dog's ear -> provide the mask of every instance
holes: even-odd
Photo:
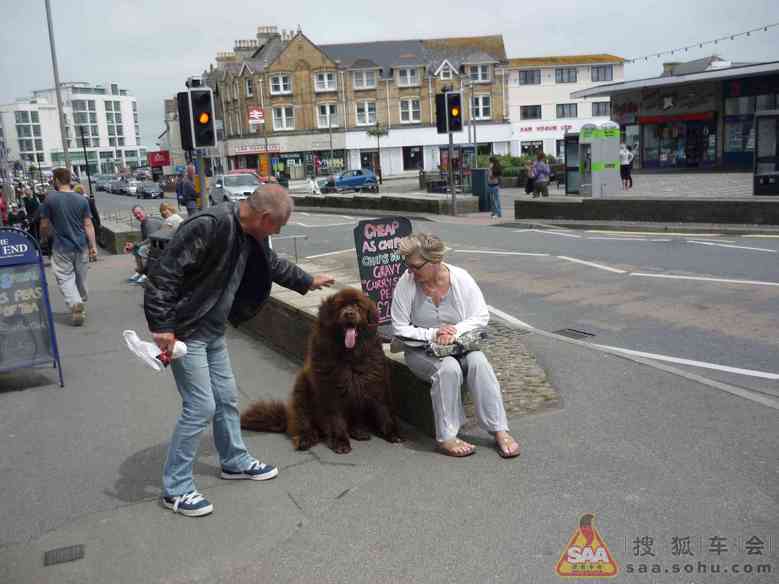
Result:
[[[377,326],[379,321],[379,315],[376,303],[367,295],[363,294],[359,300],[360,305],[366,315],[367,323],[372,326]]]
[[[332,327],[337,322],[339,306],[340,304],[337,298],[338,294],[333,294],[323,300],[319,308],[318,319],[321,326],[328,327]]]

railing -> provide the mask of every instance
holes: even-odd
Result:
[[[274,236],[270,239],[271,243],[271,248],[273,248],[273,242],[281,240],[293,240],[293,247],[294,251],[295,263],[298,263],[299,258],[297,240],[302,239],[307,240],[309,235],[290,235],[288,236]]]

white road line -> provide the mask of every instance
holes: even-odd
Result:
[[[609,267],[604,265],[573,258],[566,256],[556,256],[560,259],[580,264],[615,273],[624,274],[628,273],[627,271]]]
[[[528,232],[543,234],[547,234],[558,235],[566,237],[575,238],[582,238],[582,236],[577,234],[569,233],[557,230],[533,229],[518,229],[512,231],[519,233],[530,233]]]
[[[298,222],[294,224],[307,228],[325,228],[330,227],[350,225],[354,225],[354,222],[344,223],[327,224],[315,225],[311,225]]]
[[[718,278],[691,276],[672,275],[662,274],[652,274],[646,273],[634,272],[629,274],[632,276],[673,279],[716,282],[722,283],[769,286],[779,287],[779,282],[754,281],[746,280],[741,280]]]
[[[775,239],[779,239],[779,235],[763,234],[750,234],[746,235],[742,235],[742,238],[756,238]]]
[[[668,357],[660,355],[649,356],[653,354],[594,344],[538,329],[492,306],[488,306],[488,310],[496,316],[515,326],[529,330],[538,335],[558,340],[563,342],[597,350],[637,362],[702,384],[774,409],[779,411],[779,400],[759,390],[751,390],[710,379],[691,372],[668,365],[657,363],[657,357]],[[727,367],[731,372],[749,375],[756,373],[760,376],[774,376],[779,379],[779,374],[736,368],[689,360],[679,359],[692,366],[700,366],[707,365],[717,367]]]
[[[712,363],[680,358],[666,355],[650,353],[605,345],[594,344],[594,346],[635,356],[678,364],[720,371],[758,378],[773,380],[779,380],[779,374],[769,372],[740,368]]]
[[[688,237],[693,234],[696,237],[718,237],[721,235],[716,233],[700,234],[665,232],[656,232],[624,231],[598,230],[587,230],[587,233],[609,234],[616,235],[623,235],[628,236],[635,235],[658,236],[684,236]]]
[[[615,241],[637,241],[641,242],[654,241],[647,239],[641,238],[619,237],[587,237],[586,240],[592,240]]]
[[[766,248],[748,247],[746,246],[730,245],[722,243],[707,242],[691,240],[688,240],[688,243],[690,243],[708,246],[715,246],[727,248],[748,250],[772,253],[777,253],[777,250],[770,249]]]
[[[349,252],[353,252],[356,250],[353,248],[346,249],[320,254],[308,256],[304,259],[313,259],[328,256],[345,253]]]
[[[338,216],[344,218],[348,220],[354,220],[354,217],[348,216]]]
[[[454,252],[461,253],[486,254],[497,255],[510,255],[523,256],[544,257],[548,257],[551,255],[547,253],[514,252],[510,251],[499,251],[477,250],[455,249]]]

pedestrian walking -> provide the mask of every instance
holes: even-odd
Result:
[[[183,173],[178,173],[176,179],[175,186],[175,190],[178,208],[185,207],[183,197],[183,184],[184,178]]]
[[[634,157],[631,147],[626,145],[625,143],[621,143],[620,148],[620,173],[622,181],[622,185],[624,190],[632,189],[632,175],[631,177],[632,164]]]
[[[0,218],[2,221],[2,225],[4,226],[8,225],[8,220],[9,208],[7,203],[5,199],[4,193],[0,193]]]
[[[267,480],[278,475],[277,467],[259,461],[248,452],[241,435],[236,384],[225,341],[226,322],[236,325],[256,315],[269,294],[273,282],[303,294],[333,284],[335,279],[328,275],[312,276],[285,259],[278,257],[269,245],[269,236],[279,233],[291,215],[293,202],[286,189],[277,184],[260,185],[245,201],[223,203],[209,208],[182,223],[149,272],[145,289],[144,306],[149,328],[157,345],[164,355],[171,355],[177,339],[186,343],[186,355],[171,361],[171,368],[182,402],[182,411],[174,430],[163,471],[163,506],[188,516],[201,516],[212,512],[214,506],[196,489],[192,472],[201,436],[211,420],[223,479]]]
[[[489,160],[490,161],[488,175],[488,191],[490,203],[491,218],[498,218],[502,217],[499,189],[499,182],[502,175],[502,168],[496,157],[492,156]]]
[[[531,171],[533,178],[533,198],[537,198],[540,196],[547,197],[549,196],[548,187],[551,173],[551,169],[545,160],[545,154],[540,150],[536,155],[536,160],[533,164]]]
[[[181,186],[181,199],[188,212],[188,216],[194,215],[197,211],[197,192],[194,185],[194,179],[195,169],[193,164],[188,164],[186,171],[186,176],[183,180]]]
[[[52,256],[52,266],[59,287],[70,311],[73,325],[80,326],[84,323],[88,293],[87,282],[88,262],[96,260],[97,253],[94,227],[87,199],[71,190],[71,172],[65,168],[56,168],[54,172],[54,185],[56,190],[49,193],[40,208],[41,225],[40,230],[42,238],[46,237],[51,229],[53,233]]]

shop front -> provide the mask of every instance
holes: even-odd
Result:
[[[779,104],[779,75],[769,75],[723,81],[724,109],[724,142],[723,163],[726,168],[748,170],[752,168],[755,143],[754,121],[756,112],[776,109]]]

